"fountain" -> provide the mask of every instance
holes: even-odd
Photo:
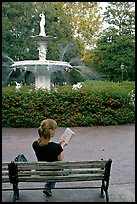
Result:
[[[39,60],[30,60],[18,61],[14,62],[11,66],[11,68],[15,69],[16,68],[29,71],[33,73],[34,73],[35,79],[35,88],[43,88],[48,90],[49,92],[50,90],[50,81],[51,73],[55,72],[56,71],[67,71],[72,69],[72,67],[68,62],[62,61],[58,61],[48,60],[46,59],[47,47],[48,42],[56,38],[56,37],[51,36],[47,36],[45,32],[45,16],[43,12],[38,16],[41,18],[40,23],[40,31],[39,35],[33,36],[30,37],[36,41],[38,45],[39,55]]]

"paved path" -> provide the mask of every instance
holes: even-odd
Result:
[[[70,128],[77,134],[65,149],[64,160],[68,161],[84,160],[107,159],[112,158],[112,165],[110,183],[109,190],[110,198],[110,202],[135,202],[135,124],[127,124],[129,125],[111,126],[87,127],[74,127]],[[37,139],[37,128],[2,128],[2,161],[6,161],[10,162],[12,160],[20,153],[25,154],[29,161],[36,161],[36,158],[32,149],[31,145],[33,141]],[[21,192],[22,198],[17,202],[83,202],[104,202],[104,199],[99,199],[100,190],[93,190],[95,189],[87,190],[57,190],[57,189],[53,191],[53,197],[47,198],[41,191],[41,190],[34,193],[34,191],[28,191],[30,192],[23,191]],[[11,202],[12,192],[3,192],[2,197],[2,202]],[[54,141],[58,141],[65,128],[58,128],[54,137]]]

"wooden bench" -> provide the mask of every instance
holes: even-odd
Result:
[[[44,185],[45,181],[68,182],[71,184],[70,182],[77,183],[75,182],[83,181],[85,185],[86,180],[87,181],[99,181],[99,185],[95,186],[93,185],[87,186],[87,185],[84,187],[79,185],[76,187],[72,185],[68,188],[70,189],[95,188],[100,188],[101,192],[100,197],[104,197],[104,193],[106,198],[106,202],[109,202],[109,198],[108,191],[110,175],[111,167],[112,160],[110,158],[109,160],[89,161],[71,161],[65,162],[67,161],[47,162],[20,162],[2,163],[2,183],[9,183],[13,187],[9,189],[4,188],[1,190],[12,190],[13,188],[13,202],[17,202],[15,201],[19,199],[19,191],[22,190],[32,190],[41,189],[39,188],[34,187],[28,188],[19,188],[19,184],[22,182],[26,183],[24,187],[28,186],[28,182],[43,182],[42,187],[44,187]],[[67,185],[66,187],[62,187],[58,189],[68,189]],[[59,188],[54,188],[57,189]]]

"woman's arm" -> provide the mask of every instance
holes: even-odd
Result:
[[[58,161],[62,161],[64,158],[64,148],[67,144],[65,140],[60,140],[59,143],[62,147],[63,151],[58,155]]]
[[[57,159],[58,157],[58,161],[62,161],[64,158],[64,151],[63,151],[58,155]]]

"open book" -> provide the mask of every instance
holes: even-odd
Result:
[[[67,144],[69,143],[72,138],[75,134],[70,128],[66,128],[66,129],[60,138],[60,140],[66,140]]]

